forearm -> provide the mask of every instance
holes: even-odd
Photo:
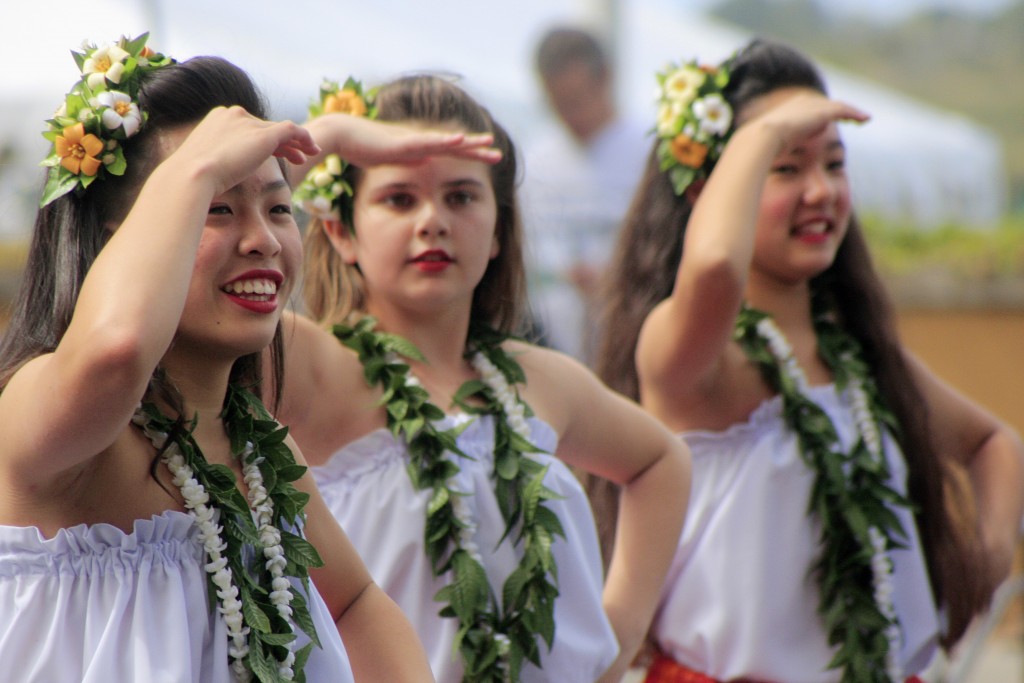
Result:
[[[691,477],[689,451],[681,440],[673,438],[665,454],[622,488],[616,532],[615,548],[609,569],[603,596],[604,607],[619,640],[620,652],[617,664],[604,680],[612,681],[625,670],[642,643],[658,603],[666,573],[677,548],[689,497]]]
[[[371,683],[386,681],[398,683],[434,682],[426,655],[413,628],[395,603],[376,584],[370,583],[337,619],[337,627],[348,653],[355,679],[359,683]]]

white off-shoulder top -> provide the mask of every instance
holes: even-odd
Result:
[[[354,544],[378,585],[397,603],[417,630],[439,683],[458,683],[462,675],[461,657],[452,649],[458,620],[437,616],[443,605],[432,598],[447,583],[450,577],[435,578],[424,545],[425,510],[431,491],[415,491],[406,468],[409,460],[406,444],[381,428],[345,446],[312,472],[324,499]],[[535,418],[529,419],[533,444],[546,452],[529,456],[549,466],[544,483],[562,498],[546,503],[557,515],[566,532],[566,540],[556,536],[552,551],[557,563],[559,595],[555,609],[555,640],[550,652],[541,640],[541,668],[525,663],[521,679],[524,683],[547,681],[561,683],[592,683],[613,661],[619,648],[601,604],[603,575],[593,515],[581,486],[567,467],[553,455],[558,437],[550,426]],[[478,528],[473,539],[479,550],[492,588],[500,597],[502,584],[517,565],[520,555],[508,539],[499,543],[505,527],[492,484],[494,425],[492,415],[475,417],[457,439],[458,446],[470,459],[457,458],[461,470],[450,487],[469,494],[465,499]],[[471,418],[463,415],[447,417],[438,424],[442,430]]]
[[[781,396],[773,397],[758,407],[746,421],[720,432],[692,431],[681,434],[693,453],[693,484],[687,519],[663,592],[652,632],[659,647],[678,662],[721,681],[741,677],[790,683],[830,683],[840,680],[839,672],[825,670],[834,652],[827,642],[825,630],[818,615],[819,591],[810,570],[819,552],[819,524],[807,515],[814,474],[803,461],[795,435],[783,424]],[[939,620],[913,515],[901,508],[897,514],[907,534],[907,549],[890,553],[894,566],[894,603],[904,633],[899,659],[907,676],[923,671],[937,648]],[[811,398],[823,408],[834,423],[844,448],[850,448],[857,434],[848,401],[831,385],[811,387]],[[901,452],[891,436],[885,434],[884,449],[894,488],[905,493],[907,470]]]
[[[229,668],[228,639],[224,620],[210,612],[204,550],[191,517],[174,509],[145,520],[136,520],[131,534],[109,524],[83,525],[61,530],[48,540],[34,527],[0,526],[0,660],[4,673],[2,679],[26,683],[142,681],[149,683],[228,683],[233,680]],[[312,584],[308,604],[323,648],[314,648],[306,667],[307,681],[353,682],[349,661],[330,612]],[[299,631],[297,649],[309,640]]]

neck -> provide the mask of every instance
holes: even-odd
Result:
[[[811,307],[811,294],[809,282],[804,281],[794,284],[784,284],[777,281],[758,277],[752,272],[744,294],[746,302],[752,307],[770,314],[780,328],[802,327],[812,325]]]
[[[194,416],[199,416],[199,425],[208,425],[215,424],[221,412],[227,391],[232,363],[221,363],[180,358],[169,352],[161,362],[169,380],[180,393],[184,404],[184,417],[190,419]]]
[[[420,350],[429,366],[436,369],[462,368],[465,364],[463,357],[469,327],[470,313],[468,307],[464,310],[457,310],[453,307],[440,311],[434,311],[421,315],[407,315],[388,307],[370,305],[367,312],[376,318],[378,330],[402,336],[411,342]]]

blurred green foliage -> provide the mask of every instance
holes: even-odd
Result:
[[[946,225],[925,231],[911,223],[901,223],[875,216],[860,215],[860,219],[877,266],[884,273],[899,275],[938,268],[972,279],[996,279],[1024,276],[1024,214],[1018,213],[1003,219],[998,225],[988,229],[968,228],[957,225]]]

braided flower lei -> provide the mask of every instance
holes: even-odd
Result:
[[[146,46],[148,32],[132,40],[122,37],[117,43],[98,46],[89,43],[83,44],[83,52],[71,52],[81,72],[81,78],[71,89],[47,126],[43,136],[52,143],[51,151],[41,164],[51,169],[40,202],[41,208],[72,190],[83,190],[96,180],[107,175],[122,176],[127,167],[121,143],[138,133],[146,119],[146,112],[140,110],[137,99],[141,74],[175,63],[172,59],[155,52]]]
[[[805,462],[816,474],[809,509],[820,520],[822,553],[814,568],[820,591],[819,612],[824,620],[830,645],[839,647],[828,668],[843,668],[842,683],[897,683],[903,680],[898,660],[902,634],[892,599],[892,563],[887,550],[904,547],[899,540],[907,536],[892,508],[913,506],[906,498],[889,485],[890,473],[882,451],[881,425],[894,432],[898,428],[894,417],[882,404],[857,341],[840,328],[816,296],[814,317],[819,353],[833,373],[838,390],[847,389],[859,437],[850,452],[842,452],[835,426],[825,412],[807,396],[808,383],[786,339],[767,313],[744,306],[737,320],[735,337],[750,358],[757,363],[769,384],[782,395],[785,423],[797,434]]]
[[[470,415],[495,415],[494,482],[496,495],[506,526],[503,539],[515,532],[513,542],[523,548],[520,564],[506,580],[499,598],[489,584],[479,551],[472,539],[476,528],[464,499],[469,494],[452,489],[452,482],[460,470],[454,457],[467,458],[455,441],[467,423],[443,431],[434,425],[446,412],[434,404],[401,357],[423,361],[423,356],[413,344],[398,336],[374,331],[375,319],[367,316],[352,326],[336,325],[333,331],[342,343],[358,353],[368,384],[382,386],[388,426],[393,435],[404,439],[410,452],[409,475],[415,488],[433,491],[426,510],[425,543],[436,577],[450,571],[451,581],[434,598],[445,604],[439,615],[457,618],[460,626],[455,643],[463,658],[465,683],[502,683],[519,680],[523,658],[540,667],[539,635],[550,649],[555,634],[554,603],[558,594],[556,565],[551,549],[555,535],[566,537],[560,520],[544,503],[558,496],[542,483],[548,468],[528,456],[542,451],[531,444],[527,417],[533,413],[520,399],[514,385],[525,381],[523,369],[500,345],[507,337],[488,328],[471,328],[466,356],[482,377],[465,382],[456,393],[454,402]]]
[[[310,170],[293,193],[293,201],[301,209],[315,218],[340,220],[352,226],[351,201],[354,191],[345,174],[349,164],[337,154],[328,154],[322,162]],[[310,119],[329,113],[343,113],[355,116],[362,116],[373,119],[378,113],[373,99],[377,90],[365,90],[360,82],[350,77],[340,86],[336,81],[326,80],[321,84],[319,99],[311,104],[308,111]]]
[[[221,603],[217,607],[228,629],[230,666],[236,680],[272,683],[289,680],[306,681],[303,669],[314,644],[321,646],[304,595],[291,584],[289,576],[301,579],[305,593],[309,594],[308,569],[323,564],[313,545],[284,527],[298,527],[305,519],[303,509],[310,496],[292,485],[307,469],[297,464],[284,439],[288,431],[270,418],[259,399],[245,389],[231,385],[222,415],[234,452],[240,459],[248,496],[243,496],[229,467],[207,463],[192,435],[192,428],[161,414],[155,404],[143,403],[131,420],[151,441],[172,474],[174,484],[180,488],[189,514],[195,520],[206,553],[209,593]],[[247,544],[263,554],[264,563],[247,568],[243,558]],[[297,652],[294,648],[296,626],[309,636],[310,642]]]
[[[704,66],[692,61],[680,65],[672,64],[657,74],[657,123],[654,131],[659,139],[657,150],[661,172],[667,172],[676,195],[682,195],[693,182],[707,177],[720,156],[729,137],[734,114],[722,94],[730,75],[731,59],[716,67]]]

